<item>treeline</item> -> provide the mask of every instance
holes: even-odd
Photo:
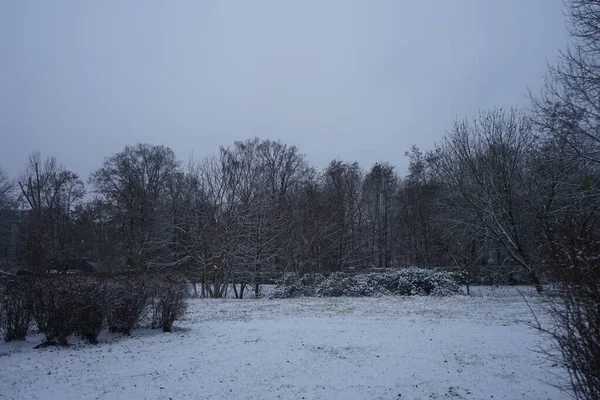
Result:
[[[105,159],[103,166],[91,174],[87,191],[95,197],[86,200],[85,185],[78,175],[62,167],[56,159],[32,155],[16,185],[4,177],[4,207],[19,205],[22,211],[3,214],[19,218],[21,227],[15,261],[38,272],[65,267],[71,259],[92,259],[101,269],[113,271],[165,268],[182,270],[202,285],[206,296],[220,297],[228,283],[256,284],[274,279],[285,272],[337,272],[403,266],[446,267],[472,271],[481,266],[516,265],[537,286],[548,268],[545,262],[557,235],[562,236],[565,228],[582,235],[596,225],[598,199],[598,162],[581,156],[569,137],[556,134],[558,127],[543,125],[554,122],[514,110],[484,112],[473,120],[459,120],[434,150],[425,153],[414,147],[409,153],[409,174],[401,179],[391,164],[379,162],[366,171],[358,164],[334,160],[321,172],[315,171],[296,147],[273,141],[253,139],[220,148],[217,155],[201,161],[191,159],[185,168],[168,147],[137,144]]]
[[[86,200],[84,183],[76,174],[65,169],[53,157],[43,160],[38,153],[30,157],[23,175],[13,184],[5,177],[5,209],[11,204],[27,211],[6,214],[5,223],[17,217],[22,227],[13,260],[38,272],[64,265],[68,260],[84,258],[97,261],[102,268],[109,270],[137,270],[155,267],[180,269],[207,280],[209,295],[219,296],[221,286],[231,280],[241,283],[253,283],[275,278],[285,271],[308,272],[328,272],[403,265],[441,266],[451,264],[444,238],[433,225],[437,217],[425,206],[435,200],[438,183],[421,181],[421,154],[415,149],[411,155],[411,176],[401,181],[390,164],[380,163],[365,171],[356,163],[347,163],[335,160],[322,172],[316,172],[296,147],[273,141],[253,139],[220,148],[218,155],[201,161],[191,159],[185,169],[170,148],[140,144],[127,147],[121,152],[108,157],[101,168],[91,174],[87,190],[95,198]]]
[[[473,123],[460,123],[435,152],[423,153],[414,147],[410,153],[409,175],[402,180],[389,163],[378,163],[366,171],[357,164],[334,160],[323,172],[316,172],[296,147],[272,141],[255,139],[220,148],[218,155],[202,161],[191,160],[185,169],[169,147],[140,144],[127,147],[121,152],[108,157],[101,168],[91,174],[88,190],[95,198],[86,201],[84,184],[78,175],[62,167],[54,157],[43,160],[39,154],[32,155],[14,190],[6,190],[6,204],[20,205],[21,212],[6,214],[20,218],[21,232],[14,261],[38,272],[62,268],[70,260],[83,258],[96,261],[103,270],[142,270],[154,267],[181,269],[205,283],[208,296],[219,297],[229,281],[245,284],[257,283],[275,278],[285,272],[323,272],[352,271],[395,266],[464,267],[520,261],[526,269],[535,269],[534,254],[526,254],[539,243],[529,240],[537,218],[526,207],[534,208],[527,181],[540,180],[536,176],[525,177],[525,164],[536,150],[532,130],[523,117],[513,113],[492,112]],[[482,194],[491,194],[486,186],[476,187],[478,172],[490,175],[484,183],[492,188],[510,191],[506,204],[491,204],[505,200],[503,193],[492,193],[497,199],[470,204],[465,196],[479,200]],[[477,218],[478,207],[491,218],[513,212],[515,226],[506,226],[509,237],[499,233],[504,220]],[[458,171],[470,162],[480,165],[488,170]],[[474,175],[469,188],[460,178],[463,173]],[[472,145],[464,134],[473,134],[472,144],[480,150],[456,147]],[[483,121],[493,126],[478,127]],[[495,133],[496,137],[485,136],[488,131]],[[482,209],[490,205],[498,209]]]

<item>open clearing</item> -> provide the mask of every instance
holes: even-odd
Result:
[[[0,344],[0,398],[15,399],[218,399],[227,398],[250,399],[561,399],[568,396],[546,382],[557,383],[561,371],[546,364],[543,356],[535,352],[543,339],[523,322],[533,319],[523,298],[503,292],[491,296],[435,298],[426,297],[340,298],[308,298],[273,300],[192,300],[185,320],[181,321],[176,332],[168,334],[147,330],[137,330],[129,339],[104,333],[99,346],[77,345],[64,349],[31,349],[42,340],[39,335],[29,337],[27,342]]]

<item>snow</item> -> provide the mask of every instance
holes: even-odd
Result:
[[[42,341],[40,335],[32,335],[23,343],[0,343],[0,398],[15,399],[181,399],[185,398],[218,399],[230,398],[253,399],[559,399],[568,397],[549,383],[557,384],[562,371],[545,364],[544,357],[535,351],[544,339],[525,324],[533,319],[523,299],[507,290],[500,295],[462,296],[444,298],[424,297],[255,299],[191,300],[188,313],[175,332],[168,334],[150,330],[138,330],[129,338],[103,332],[99,346],[76,344],[69,348],[32,350],[32,346]],[[529,303],[539,309],[538,300],[531,296]]]
[[[536,289],[532,286],[525,286],[517,285],[515,286],[470,286],[469,290],[470,296],[477,297],[516,297],[521,298],[524,296],[528,298],[536,296]],[[462,292],[466,294],[467,292],[466,286],[462,286]]]

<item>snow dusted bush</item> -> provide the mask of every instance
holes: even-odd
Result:
[[[458,274],[446,271],[417,268],[409,268],[405,269],[398,269],[354,275],[340,272],[333,273],[326,277],[321,274],[308,274],[301,276],[294,274],[286,274],[278,281],[276,287],[270,297],[275,298],[304,297],[332,297],[349,296],[353,297],[364,296],[399,295],[407,296],[420,295],[444,296],[461,294]]]
[[[461,294],[459,283],[460,278],[458,274],[446,271],[417,268],[407,268],[409,269],[396,270],[386,274],[386,278],[383,282],[391,293],[397,295],[421,295],[444,296]]]
[[[12,277],[3,277],[0,281],[0,327],[4,332],[4,340],[7,342],[14,340],[24,340],[30,328],[32,317],[32,305],[28,285],[21,280],[15,279]]]
[[[139,325],[148,316],[151,329],[161,328],[164,332],[170,332],[175,321],[184,315],[186,308],[186,300],[189,295],[188,283],[180,274],[168,272],[125,275],[112,280],[108,291],[108,323],[110,331],[129,335],[133,329]]]
[[[153,287],[153,293],[151,305],[152,311],[152,320],[151,325],[153,329],[161,328],[165,332],[171,332],[173,323],[185,313],[186,307],[186,298],[189,296],[188,285],[187,281],[182,277],[174,274],[168,274],[155,277]]]
[[[141,275],[126,275],[112,278],[108,284],[107,295],[108,311],[107,316],[109,331],[123,334],[130,335],[133,329],[138,325],[151,298],[151,284],[145,276]]]
[[[0,324],[6,341],[24,339],[33,321],[39,332],[45,334],[45,341],[38,346],[43,347],[54,345],[68,345],[69,335],[79,334],[90,343],[96,344],[98,335],[107,325],[110,331],[129,335],[147,313],[151,312],[151,324],[153,328],[160,328],[166,332],[170,331],[174,322],[182,316],[185,311],[188,294],[187,282],[179,275],[169,273],[141,274],[98,275],[88,276],[79,275],[45,274],[26,276],[3,276],[0,281]]]
[[[269,297],[272,298],[308,297],[315,297],[317,287],[327,278],[322,274],[311,274],[299,275],[295,273],[289,273],[283,275],[280,279],[276,281],[276,287]]]
[[[316,295],[319,297],[330,297],[353,296],[362,296],[362,289],[359,285],[359,281],[353,276],[343,273],[337,272],[329,275],[321,282],[319,284],[316,289]]]
[[[68,336],[75,332],[75,327],[74,314],[76,314],[77,304],[79,300],[74,297],[71,285],[74,282],[66,277],[56,276],[36,276],[30,289],[33,300],[33,317],[38,330],[46,335],[46,340],[39,346],[58,345],[68,345]]]
[[[104,325],[106,312],[104,286],[98,277],[60,275],[38,275],[31,278],[27,291],[27,296],[31,299],[33,319],[39,331],[45,334],[46,340],[39,346],[60,345],[67,345],[69,335],[78,333],[90,343],[97,343],[97,337]],[[21,282],[25,282],[22,278],[18,278]]]
[[[71,286],[70,292],[74,300],[73,319],[73,328],[74,332],[79,334],[91,344],[98,344],[97,338],[104,326],[107,311],[106,304],[106,286],[101,279],[94,277],[73,277],[74,282]]]

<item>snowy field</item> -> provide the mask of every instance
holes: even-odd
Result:
[[[99,346],[75,345],[70,348],[33,350],[32,346],[42,341],[40,336],[32,336],[24,343],[0,343],[0,398],[15,399],[369,399],[560,399],[569,397],[547,383],[557,383],[559,371],[544,363],[544,357],[535,352],[543,339],[523,322],[533,319],[525,302],[513,289],[491,291],[478,288],[474,297],[429,298],[424,297],[344,298],[309,298],[274,300],[192,300],[186,317],[172,334],[140,329],[128,338],[103,334]],[[535,309],[537,300],[529,298]]]

